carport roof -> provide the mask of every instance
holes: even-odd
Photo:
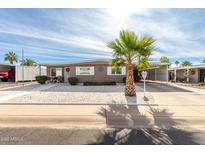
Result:
[[[0,63],[0,66],[15,66],[13,65],[4,63]]]
[[[189,69],[203,68],[205,68],[205,64],[198,64],[198,65],[184,66],[178,67],[170,68],[167,70],[176,70]]]

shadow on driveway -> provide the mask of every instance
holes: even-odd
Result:
[[[105,131],[104,135],[97,136],[96,142],[91,144],[143,144],[141,145],[148,144],[155,145],[162,144],[166,144],[170,145],[175,144],[200,144],[195,136],[200,132],[193,132],[176,128],[178,122],[172,118],[173,113],[168,112],[166,109],[160,109],[149,107],[149,112],[153,118],[153,122],[151,122],[150,118],[143,114],[139,112],[138,106],[116,105],[111,105],[106,108],[101,108],[98,113],[99,115],[103,116],[106,120],[107,126],[116,129],[111,131]]]

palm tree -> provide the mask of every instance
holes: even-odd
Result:
[[[113,58],[110,62],[113,67],[114,65],[114,68],[126,66],[126,78],[125,95],[128,96],[136,96],[135,86],[133,72],[133,66],[134,68],[133,62],[137,60],[139,62],[135,65],[139,64],[143,67],[148,67],[149,65],[148,59],[152,52],[155,48],[154,44],[155,40],[152,37],[148,36],[139,37],[133,32],[126,30],[122,30],[121,32],[120,30],[120,34],[119,38],[111,42],[109,42],[107,46],[112,49],[113,49],[114,53],[113,54]]]
[[[30,59],[31,58],[26,58],[22,63],[21,65],[30,66],[36,66],[36,62]]]
[[[14,62],[18,62],[18,55],[17,57],[16,53],[13,52],[9,52],[5,54],[5,58],[4,59],[5,61],[9,61],[9,63],[13,65]]]
[[[179,61],[175,61],[175,65],[178,66],[180,62]]]

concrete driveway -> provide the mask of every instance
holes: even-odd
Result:
[[[34,104],[61,104],[76,105],[74,104],[83,105],[81,104],[88,105],[96,105],[115,104],[119,104],[140,105],[157,105],[155,101],[152,96],[148,92],[149,101],[143,101],[143,89],[137,86],[136,85],[137,93],[137,97],[126,97],[124,94],[124,84],[119,84],[115,86],[82,86],[84,85],[71,86],[66,83],[61,84],[51,84],[39,85],[39,84],[22,87],[15,88],[4,90],[0,90],[2,96],[0,99],[0,104]]]

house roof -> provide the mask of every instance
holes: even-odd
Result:
[[[96,59],[96,60],[79,61],[78,62],[62,63],[42,63],[38,65],[47,66],[61,66],[76,65],[83,65],[90,64],[88,65],[93,64],[109,64],[109,60]],[[167,65],[171,65],[168,63],[152,63],[151,66],[154,67]]]
[[[109,62],[109,60],[89,60],[85,61],[81,61],[66,63],[43,63],[38,65],[51,66],[61,66],[76,65],[82,65],[86,64],[84,65],[89,64],[108,64]]]
[[[167,70],[177,70],[188,69],[201,68],[205,68],[205,64],[198,64],[198,65],[184,66],[176,67],[170,68]]]

